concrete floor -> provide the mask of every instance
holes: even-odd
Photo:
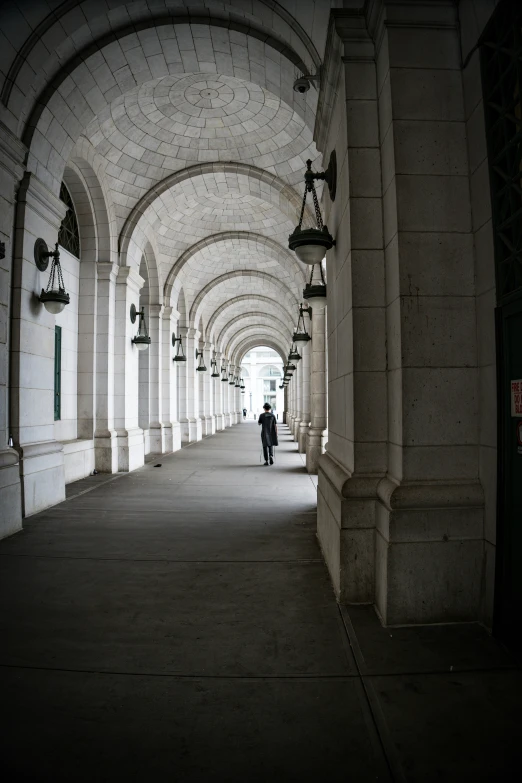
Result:
[[[249,781],[409,781],[416,783],[439,781],[517,781],[521,779],[522,673],[510,656],[476,624],[383,630],[369,606],[339,610],[315,538],[315,488],[284,426],[275,467],[260,465],[258,426],[249,421],[156,461],[129,475],[91,477],[69,486],[66,502],[26,520],[25,531],[0,543],[0,689],[3,721],[0,770],[7,781]]]

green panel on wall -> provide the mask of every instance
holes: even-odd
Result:
[[[61,420],[61,342],[62,338],[61,335],[62,330],[60,326],[55,326],[55,352],[54,375],[54,420]]]

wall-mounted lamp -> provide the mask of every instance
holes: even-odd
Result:
[[[335,245],[335,241],[329,232],[327,226],[323,222],[315,187],[314,180],[325,180],[328,186],[331,200],[335,201],[337,176],[336,154],[334,149],[331,154],[328,168],[323,172],[311,172],[312,160],[306,160],[307,169],[305,173],[305,188],[300,217],[298,225],[289,237],[289,248],[294,251],[302,262],[309,265],[313,265],[321,262],[326,252]],[[317,227],[315,228],[302,229],[302,225],[307,195],[310,191],[312,195]]]
[[[177,339],[174,333],[172,333],[172,346],[176,348],[176,354],[173,358],[173,361],[181,362],[185,362],[186,358],[182,344],[182,338],[180,335]]]
[[[225,383],[228,383],[229,378],[228,380],[226,365],[223,361],[221,369],[221,381]]]
[[[314,308],[318,310],[324,309],[327,303],[327,289],[324,277],[322,263],[322,262],[313,266],[311,272],[310,279],[303,291],[303,298]]]
[[[52,261],[49,280],[45,291],[43,288],[39,299],[48,311],[53,314],[59,314],[70,301],[70,296],[65,290],[60,261],[59,246],[57,242],[54,251],[49,251],[47,246],[44,240],[40,238],[36,240],[34,248],[34,257],[37,268],[41,271],[46,271],[49,263],[49,257]]]
[[[137,311],[134,304],[131,304],[130,311],[130,321],[134,324],[138,315],[140,319],[137,335],[132,339],[132,343],[136,345],[137,349],[141,351],[148,349],[151,342],[151,339],[148,333],[145,320],[144,311],[144,307],[139,311]]]
[[[289,361],[300,361],[301,357],[297,350],[296,346],[294,345],[293,345],[289,353],[288,358]]]
[[[203,356],[203,351],[199,351],[196,348],[195,355],[197,361],[199,357],[199,363],[197,367],[196,366],[196,371],[201,372],[203,372],[207,370],[207,369],[204,363]]]
[[[297,326],[294,332],[293,337],[294,342],[307,342],[311,340],[311,338],[305,327],[304,322],[304,313],[308,311],[308,315],[309,313],[308,308],[303,308],[301,304],[299,308],[299,313]]]
[[[211,358],[211,368],[212,370],[211,377],[215,378],[219,378],[220,376],[219,372],[217,370],[217,362],[215,358]]]
[[[243,391],[245,389],[245,385],[244,380],[241,376],[240,381],[240,387],[242,390]]]

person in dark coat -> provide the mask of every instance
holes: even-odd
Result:
[[[277,424],[276,419],[271,410],[270,404],[266,403],[263,406],[264,412],[259,415],[258,424],[262,426],[261,435],[264,459],[265,459],[264,465],[273,465],[273,447],[278,445]]]

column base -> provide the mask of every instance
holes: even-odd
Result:
[[[216,420],[216,431],[222,431],[225,427],[223,414],[217,414],[215,418]]]
[[[206,433],[207,435],[211,435],[215,434],[216,430],[216,420],[214,415],[210,415],[205,417],[205,421]]]
[[[0,539],[22,530],[22,499],[20,473],[19,455],[16,450],[8,448],[0,451]]]
[[[318,428],[314,428],[310,426],[308,430],[308,439],[306,447],[306,468],[309,474],[317,474],[318,472],[319,459],[324,452],[324,446],[327,436],[327,431]]]
[[[376,606],[385,625],[394,625],[472,621],[481,619],[482,582],[485,560],[483,531],[484,498],[480,482],[444,483],[440,482],[399,484],[386,478],[379,483],[376,522]]]
[[[184,419],[180,421],[181,431],[181,441],[182,445],[186,445],[189,443],[200,441],[202,438],[202,424],[200,418],[196,418],[192,419]]]
[[[375,590],[375,527],[377,488],[382,476],[353,476],[327,453],[321,456],[319,463],[317,529],[318,537],[338,600],[343,603],[373,603]]]
[[[299,434],[299,430],[301,422],[301,418],[297,417],[294,419],[293,426],[293,431],[294,441],[298,442]]]
[[[25,517],[29,516],[65,500],[65,483],[64,460],[62,444],[54,440],[43,442],[23,445],[21,448],[22,454],[20,465],[20,471],[22,483],[23,511]]]
[[[177,421],[172,421],[171,424],[172,437],[171,450],[173,452],[181,449],[182,445],[181,434],[181,424]]]
[[[118,472],[129,472],[144,465],[145,461],[145,446],[143,430],[140,428],[132,428],[127,430],[117,430]]]
[[[150,453],[156,453],[163,454],[173,450],[170,448],[172,439],[171,432],[171,427],[170,423],[166,425],[158,422],[154,422],[150,424],[149,433],[149,449]]]
[[[307,444],[309,428],[309,423],[307,422],[301,421],[299,428],[298,439],[298,453],[306,453]]]
[[[95,432],[94,440],[95,462],[95,467],[98,472],[111,473],[118,473],[117,433],[114,431],[106,431],[104,432]]]

